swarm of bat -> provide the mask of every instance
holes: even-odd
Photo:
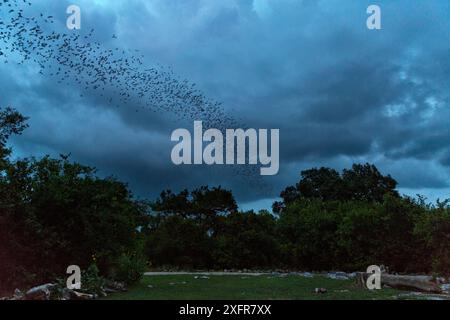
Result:
[[[63,32],[49,31],[55,22],[54,17],[42,13],[29,17],[25,13],[32,4],[29,0],[0,0],[0,62],[24,64],[32,63],[39,67],[39,74],[56,78],[58,84],[74,83],[87,92],[93,90],[105,99],[106,103],[119,107],[133,105],[133,112],[143,109],[151,110],[155,112],[169,112],[180,118],[203,121],[205,127],[212,127],[220,129],[243,127],[231,116],[227,114],[221,104],[205,97],[190,81],[177,78],[171,70],[160,66],[147,68],[137,50],[133,52],[117,48],[106,48],[99,43],[93,40],[94,28],[84,35],[67,29]],[[239,169],[240,174],[257,177],[258,168],[245,166],[243,170]],[[116,34],[112,36],[113,40],[117,38]]]

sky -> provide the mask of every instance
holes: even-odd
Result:
[[[0,63],[0,107],[12,106],[30,118],[29,127],[23,135],[12,139],[12,145],[16,157],[71,154],[71,159],[98,168],[101,175],[113,175],[126,182],[138,197],[153,199],[164,189],[178,190],[206,185],[231,188],[242,209],[268,209],[284,188],[297,182],[303,169],[325,166],[340,170],[356,163],[372,162],[385,174],[391,174],[399,183],[399,192],[410,195],[423,194],[431,201],[450,197],[450,56],[450,2],[446,0],[400,0],[394,1],[332,0],[44,0],[35,2],[26,10],[29,15],[44,13],[55,17],[57,23],[52,27],[59,32],[85,32],[94,28],[93,38],[106,48],[117,47],[141,52],[145,65],[169,67],[176,76],[193,83],[209,99],[220,102],[226,113],[252,128],[280,129],[280,171],[276,176],[256,177],[256,184],[238,170],[216,166],[175,166],[169,157],[174,143],[170,141],[171,132],[179,128],[192,129],[194,123],[168,111],[136,110],[136,105],[141,103],[137,97],[117,107],[110,106],[96,91],[83,92],[83,88],[70,81],[60,84],[51,76],[39,74],[37,67],[31,63],[24,65]],[[72,3],[81,8],[81,30],[66,31],[66,9]],[[367,7],[372,4],[380,5],[382,30],[367,30]]]

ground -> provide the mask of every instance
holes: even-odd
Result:
[[[356,287],[355,280],[338,280],[330,279],[324,276],[317,276],[310,278],[299,276],[287,276],[283,277],[263,275],[258,276],[212,275],[206,277],[191,275],[155,275],[144,277],[139,283],[129,288],[128,292],[113,294],[106,299],[117,300],[225,300],[247,299],[252,300],[269,300],[274,299],[297,300],[306,299],[310,300],[323,299],[398,299],[398,295],[406,292],[392,289],[385,289],[373,291]],[[327,292],[323,294],[314,294],[315,288],[326,288]]]

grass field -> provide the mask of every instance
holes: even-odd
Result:
[[[402,291],[390,289],[371,291],[365,289],[357,288],[353,280],[339,280],[329,279],[323,276],[316,276],[312,279],[298,276],[274,277],[265,275],[261,276],[210,276],[206,279],[200,278],[196,279],[194,275],[168,275],[166,276],[146,276],[136,285],[130,288],[128,292],[113,294],[106,299],[121,300],[206,300],[222,299],[226,300],[245,299],[265,300],[278,299],[297,300],[306,299],[310,300],[323,299],[394,299]],[[314,293],[315,288],[326,288],[327,292],[323,294]]]

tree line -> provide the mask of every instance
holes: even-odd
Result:
[[[281,192],[281,201],[274,203],[272,211],[240,211],[231,191],[218,187],[202,187],[175,193],[167,189],[154,201],[137,200],[127,185],[114,177],[100,178],[95,169],[72,161],[65,154],[56,159],[49,157],[13,160],[7,142],[11,135],[20,134],[27,128],[27,118],[10,108],[0,110],[0,290],[41,283],[65,276],[67,266],[77,264],[84,270],[94,270],[104,277],[128,283],[139,280],[142,272],[149,268],[192,269],[271,269],[276,268],[317,271],[328,270],[360,271],[372,264],[383,264],[398,272],[419,272],[448,274],[450,262],[450,211],[447,200],[430,205],[421,197],[414,199],[400,195],[396,190],[397,182],[390,176],[381,174],[375,166],[368,164],[356,164],[342,172],[327,168],[316,168],[302,172],[299,182]]]

